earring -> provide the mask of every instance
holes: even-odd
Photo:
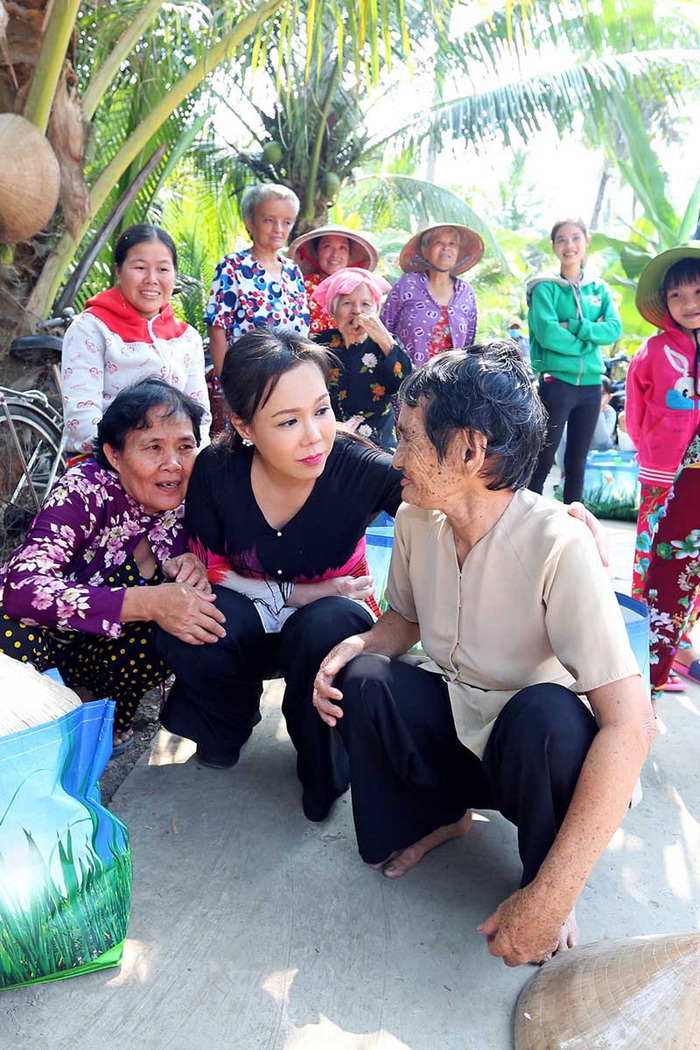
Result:
[[[253,447],[254,443],[250,440],[246,438],[242,438],[242,444],[246,447]]]

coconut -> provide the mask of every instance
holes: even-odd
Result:
[[[335,200],[341,188],[341,180],[334,172],[328,171],[322,175],[319,184],[320,191],[323,197],[331,200]]]
[[[265,145],[262,151],[262,160],[267,164],[274,167],[281,163],[283,154],[282,148],[280,143],[274,140],[270,140]]]
[[[0,166],[0,242],[15,243],[27,240],[48,223],[56,209],[60,186],[60,174],[58,162],[50,143],[37,127],[27,120],[14,114],[4,113],[0,115],[0,155],[2,159]]]

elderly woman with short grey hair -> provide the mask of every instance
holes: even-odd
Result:
[[[259,327],[285,328],[305,337],[309,330],[309,312],[303,276],[298,266],[281,253],[287,242],[299,211],[299,201],[295,193],[284,185],[262,184],[246,188],[241,201],[241,216],[253,242],[249,248],[225,256],[216,267],[205,317],[209,335],[209,349],[216,372],[220,374],[227,349],[244,333]]]
[[[544,434],[544,411],[514,344],[503,342],[442,354],[409,376],[402,387],[398,445],[393,465],[404,473],[386,600],[389,609],[369,631],[346,639],[325,658],[315,682],[314,703],[325,723],[337,727],[349,755],[353,811],[360,855],[389,878],[399,878],[431,849],[470,830],[471,807],[497,810],[516,826],[523,871],[521,885],[479,927],[492,953],[511,965],[539,961],[576,943],[575,903],[593,867],[626,812],[655,730],[654,717],[612,588],[589,532],[561,507],[526,489]],[[419,639],[425,652],[418,665],[399,660]],[[481,846],[470,855],[476,863]]]

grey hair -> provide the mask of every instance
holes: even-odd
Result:
[[[246,225],[255,220],[255,213],[259,205],[266,201],[274,199],[287,200],[295,206],[295,218],[300,208],[300,200],[292,189],[280,184],[266,183],[247,187],[242,196],[240,205],[241,217]]]
[[[436,451],[439,462],[443,460],[457,431],[480,432],[487,439],[486,460],[482,474],[489,490],[524,488],[530,480],[545,435],[545,411],[533,387],[516,342],[509,340],[496,340],[462,349],[440,353],[404,379],[399,391],[399,401],[413,408],[423,406],[425,431]]]
[[[431,246],[434,236],[439,232],[437,231],[445,229],[454,233],[457,238],[459,247],[460,241],[460,237],[459,230],[455,227],[449,224],[444,224],[423,233],[420,239],[419,246],[419,251],[422,253]]]

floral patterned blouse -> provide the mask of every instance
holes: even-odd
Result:
[[[448,307],[444,304],[441,308],[441,315],[432,333],[428,347],[428,353],[431,358],[443,352],[453,349],[453,345],[448,313]]]
[[[320,273],[313,273],[306,276],[304,279],[309,305],[310,313],[310,332],[312,336],[320,332],[330,330],[335,330],[336,326],[334,319],[316,302],[312,298],[312,294],[324,278]]]
[[[147,536],[158,566],[186,550],[184,531],[184,507],[150,516],[123,488],[116,474],[89,460],[67,471],[57,482],[31,527],[26,540],[0,569],[0,605],[8,616],[23,623],[63,630],[119,637],[123,626],[119,623],[124,597],[124,587],[110,587],[106,581],[131,555],[142,537]]]
[[[356,430],[386,451],[393,452],[396,446],[396,437],[392,396],[397,392],[402,381],[412,370],[411,362],[402,345],[396,340],[387,356],[369,336],[362,342],[346,347],[339,331],[335,329],[314,335],[316,342],[329,348],[338,359],[338,366],[332,367],[329,388],[334,412],[339,420],[346,421],[355,416],[362,416],[365,420]]]
[[[258,327],[281,327],[291,329],[305,337],[309,331],[309,311],[302,273],[298,266],[288,258],[279,256],[283,268],[281,280],[271,279],[260,262],[253,256],[249,248],[226,256],[216,267],[204,319],[205,325],[224,328],[229,345],[244,333]]]

